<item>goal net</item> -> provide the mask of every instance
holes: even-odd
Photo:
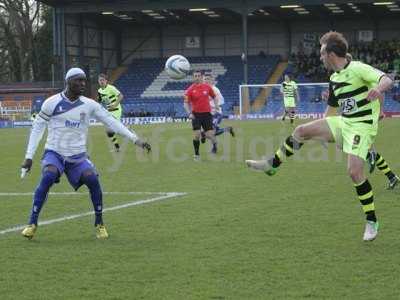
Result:
[[[251,85],[239,85],[239,114],[241,119],[253,119],[260,118],[275,119],[281,117],[284,112],[284,106],[283,95],[281,91],[281,84],[267,84],[261,85],[257,84]],[[304,83],[302,84],[297,84],[299,97],[296,103],[296,113],[299,118],[320,118],[324,112],[326,107],[326,103],[321,94],[328,89],[328,83]]]

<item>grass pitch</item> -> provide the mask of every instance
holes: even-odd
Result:
[[[244,159],[261,157],[272,152],[291,131],[291,127],[278,122],[250,121],[229,123],[236,128],[237,138],[220,137],[221,151],[215,158],[209,154],[209,144],[201,146],[202,162],[192,162],[191,130],[188,123],[137,127],[137,132],[153,144],[153,153],[148,157],[124,141],[121,154],[109,153],[110,145],[102,127],[92,128],[89,141],[90,156],[100,173],[103,190],[110,192],[149,192],[145,194],[104,195],[105,208],[157,197],[159,192],[181,192],[187,195],[107,212],[103,216],[110,234],[110,240],[99,241],[94,238],[93,216],[85,216],[39,227],[37,235],[32,241],[25,240],[18,231],[0,235],[0,299],[310,299],[399,299],[400,247],[400,191],[385,191],[386,178],[377,171],[369,177],[375,193],[377,212],[381,225],[381,231],[376,241],[369,243],[362,242],[364,218],[352,184],[346,173],[345,158],[331,146],[326,150],[316,142],[305,146],[296,158],[286,163],[273,178],[245,168]],[[33,191],[39,179],[41,146],[35,158],[33,172],[23,181],[19,179],[19,166],[24,156],[28,129],[1,129],[0,134],[0,193],[28,193]],[[51,195],[42,212],[41,221],[89,212],[92,208],[87,194]],[[31,195],[4,195],[0,196],[0,231],[26,223],[31,206]],[[382,123],[376,146],[393,169],[400,172],[398,139],[400,130],[399,121],[392,119]],[[59,193],[72,191],[65,178],[51,190]]]

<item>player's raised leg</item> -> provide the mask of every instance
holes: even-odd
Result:
[[[302,147],[305,141],[310,140],[319,140],[327,142],[334,142],[334,137],[328,124],[327,119],[321,119],[297,126],[293,133],[288,137],[286,139],[282,145],[275,153],[272,157],[267,160],[246,160],[247,165],[251,168],[264,171],[268,175],[274,175],[284,159],[291,156]]]
[[[215,136],[217,136],[225,133],[228,132],[230,133],[233,138],[235,135],[233,127],[230,126],[226,127],[220,127],[220,123],[221,124],[223,119],[223,115],[219,113],[215,113],[213,116],[213,124],[215,131]]]
[[[375,150],[373,146],[371,149],[369,149],[366,159],[366,161],[369,167],[369,173],[373,173],[374,169],[375,171],[376,163],[376,156],[377,152]]]
[[[378,169],[386,176],[389,181],[387,188],[388,189],[394,189],[396,185],[400,182],[400,180],[399,176],[394,173],[389,166],[385,159],[379,154],[381,153],[376,152],[374,158],[375,156],[375,164]],[[368,154],[371,155],[369,152]],[[368,159],[368,155],[367,156]]]

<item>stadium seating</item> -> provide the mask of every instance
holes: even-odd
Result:
[[[321,92],[325,89],[318,85],[317,87],[300,88],[300,100],[297,109],[299,113],[307,114],[312,113],[321,113],[325,111],[326,105],[326,101],[320,101]],[[395,101],[396,95],[400,100],[400,87],[399,83],[396,83],[393,89],[385,94],[384,111],[389,113],[400,112],[400,101]],[[258,113],[273,114],[283,113],[282,97],[279,90],[274,90],[267,102],[267,105]],[[306,74],[299,72],[294,79],[298,83],[312,83],[311,79],[304,75]],[[294,64],[289,64],[284,73],[292,74],[296,74]],[[279,80],[280,84],[283,80],[283,76]]]
[[[133,61],[126,73],[121,76],[115,83],[125,96],[124,105],[125,112],[150,112],[154,115],[184,116],[185,114],[182,103],[183,91],[190,85],[189,78],[182,80],[172,81],[163,71],[165,59],[144,59]],[[233,106],[238,104],[238,85],[243,82],[243,65],[239,56],[229,56],[227,57],[197,57],[189,58],[193,69],[200,69],[206,71],[210,71],[216,76],[217,84],[225,98],[225,104],[224,109],[227,114],[232,112]],[[265,83],[279,61],[279,56],[275,55],[265,57],[253,56],[248,57],[249,82],[261,84]]]

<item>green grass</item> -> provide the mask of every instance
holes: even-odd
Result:
[[[228,136],[219,140],[225,147],[215,159],[208,154],[209,146],[202,146],[202,163],[192,162],[191,130],[189,124],[178,124],[138,127],[136,131],[152,143],[154,151],[148,158],[132,146],[124,143],[123,152],[117,156],[109,152],[109,143],[102,128],[92,128],[89,143],[90,155],[101,174],[100,178],[104,191],[187,192],[185,196],[105,213],[104,217],[110,234],[109,241],[95,240],[92,216],[85,217],[40,227],[37,236],[31,241],[23,239],[18,231],[0,236],[0,299],[304,299],[398,299],[400,292],[398,275],[400,271],[400,243],[399,234],[400,191],[385,191],[386,179],[378,171],[369,177],[376,196],[377,213],[381,223],[381,231],[376,241],[369,243],[362,242],[364,218],[346,169],[345,158],[331,145],[327,154],[317,142],[306,145],[297,158],[283,165],[275,177],[271,177],[245,169],[244,159],[269,154],[290,131],[290,127],[277,122],[231,122],[237,130],[237,137],[233,140]],[[23,181],[19,179],[19,166],[24,157],[28,129],[1,129],[0,134],[0,192],[32,192],[39,178],[41,147],[36,155],[33,172]],[[28,196],[0,196],[0,231],[27,222],[32,199]],[[50,196],[41,216],[41,221],[92,210],[86,195]],[[376,146],[395,170],[400,170],[398,140],[400,127],[396,119],[384,120]],[[158,195],[104,195],[105,207],[151,198]],[[52,191],[72,191],[65,178]],[[315,156],[324,159],[317,162]]]

